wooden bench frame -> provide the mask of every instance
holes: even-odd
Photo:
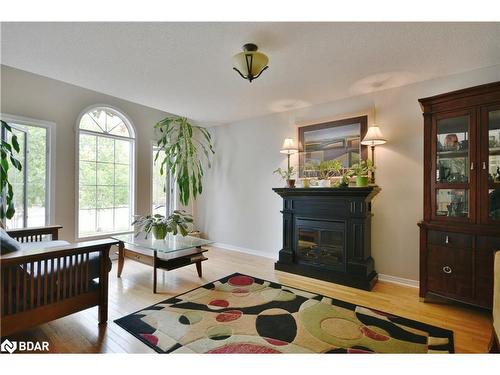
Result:
[[[22,250],[0,256],[0,304],[1,336],[4,337],[59,318],[98,305],[98,319],[100,324],[107,322],[108,314],[108,275],[109,253],[111,245],[116,245],[119,241],[108,239],[82,242],[56,247],[44,249],[42,242],[45,237],[50,236],[52,240],[58,240],[58,231],[63,226],[56,225],[46,227],[19,229],[8,231],[9,235],[21,242],[41,242],[40,249]],[[94,288],[89,275],[89,257],[91,253],[99,253],[99,281]],[[25,272],[29,269],[31,271],[37,270],[36,277],[34,272]],[[57,269],[57,272],[48,272],[49,269]]]

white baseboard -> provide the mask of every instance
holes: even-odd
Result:
[[[267,254],[262,252],[251,249],[240,247],[218,242],[214,242],[216,243],[211,244],[211,246],[233,251],[249,254],[251,255],[263,257],[275,260],[277,260],[277,257],[271,254]]]
[[[381,281],[393,283],[411,287],[418,288],[419,286],[419,281],[388,275],[382,274],[378,274],[378,279]]]
[[[277,260],[277,257],[270,254],[268,254],[251,249],[246,248],[227,244],[218,242],[217,242],[210,245],[215,247],[220,248],[227,250],[240,252],[256,256],[259,256],[275,260]],[[418,288],[419,286],[419,282],[415,280],[407,279],[389,275],[382,274],[378,274],[378,279],[381,281],[393,283],[411,287]]]

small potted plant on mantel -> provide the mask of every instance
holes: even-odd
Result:
[[[274,173],[272,174],[278,174],[281,178],[287,182],[287,187],[290,188],[294,188],[295,186],[295,179],[291,179],[296,173],[295,169],[292,165],[286,169],[278,168],[272,172]]]
[[[341,187],[343,188],[348,187],[351,179],[352,173],[350,169],[343,169],[339,172],[339,176],[336,180],[332,180],[332,185],[330,186],[337,188]]]
[[[358,163],[353,165],[350,169],[351,175],[356,176],[356,186],[360,187],[364,187],[368,186],[368,174],[374,171],[375,167],[371,160],[362,160]]]
[[[183,236],[189,235],[189,225],[193,223],[193,219],[192,216],[184,211],[178,210],[174,210],[172,214],[167,217],[160,214],[150,215],[144,216],[136,215],[132,225],[137,225],[137,231],[136,236],[143,231],[145,235],[146,240],[149,233],[153,231],[153,235],[156,240],[163,240],[169,232],[175,235],[179,233]]]
[[[337,160],[322,160],[319,164],[315,165],[315,170],[318,176],[318,186],[323,187],[333,187],[340,174],[342,168],[342,164]]]

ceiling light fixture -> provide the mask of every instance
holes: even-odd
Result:
[[[239,73],[241,77],[251,82],[262,74],[262,72],[268,68],[268,63],[269,59],[265,54],[257,51],[258,48],[256,44],[248,43],[243,46],[243,51],[233,56],[233,69]]]

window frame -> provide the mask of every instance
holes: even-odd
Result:
[[[55,223],[55,197],[56,163],[56,123],[49,121],[33,118],[5,113],[0,113],[0,118],[9,124],[13,124],[43,128],[46,130],[46,183],[45,200],[46,204],[45,217],[45,225],[50,225]]]
[[[130,211],[132,216],[135,215],[135,210],[137,206],[136,197],[137,186],[136,173],[137,154],[136,149],[136,143],[137,143],[135,126],[126,113],[120,109],[111,105],[105,104],[97,104],[86,107],[77,118],[75,130],[76,135],[75,140],[75,204],[75,241],[98,239],[108,237],[111,235],[133,233],[133,228],[127,231],[113,231],[100,234],[80,235],[79,224],[79,216],[80,204],[79,200],[80,152],[80,135],[81,133],[114,139],[130,141],[131,145],[130,168],[130,192],[131,196],[130,203]],[[101,110],[103,109],[112,112],[124,119],[124,123],[127,127],[130,133],[130,137],[125,137],[117,135],[92,131],[80,128],[80,123],[83,116],[93,110]]]
[[[151,214],[153,214],[154,184],[153,178],[155,165],[154,164],[154,160],[156,152],[159,148],[156,141],[151,141],[151,154],[150,171],[151,175],[150,202],[149,206],[151,210]],[[169,216],[173,212],[174,208],[173,192],[174,193],[172,182],[172,178],[169,172],[165,177],[166,181],[166,185],[169,191],[167,198],[168,205],[165,211],[165,216]]]

